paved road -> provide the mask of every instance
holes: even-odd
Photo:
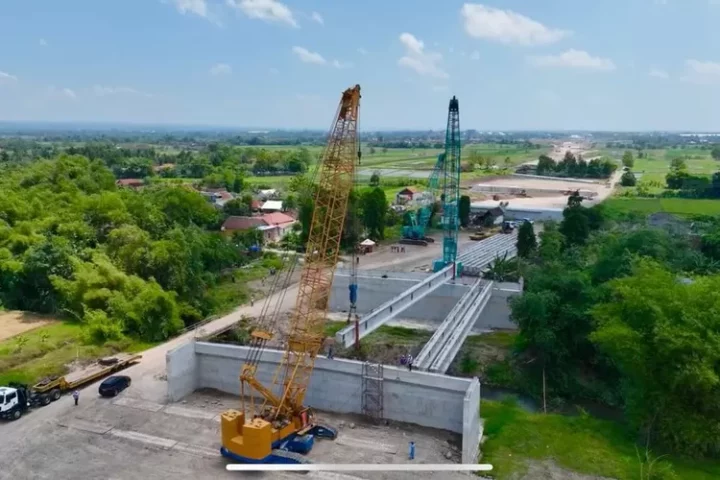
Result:
[[[125,392],[125,396],[159,403],[166,403],[166,383],[164,379],[166,353],[195,337],[196,331],[190,331],[165,343],[143,352],[143,360],[138,364],[124,371],[133,378],[133,386]],[[359,269],[378,269],[393,270],[428,264],[440,256],[442,242],[436,242],[426,247],[407,247],[407,253],[403,255],[390,252],[388,247],[381,247],[377,252],[361,257]],[[73,410],[72,397],[66,395],[56,402],[44,407],[32,410],[21,419],[13,422],[7,422],[1,427],[6,439],[15,443],[30,437],[42,426],[62,418]],[[203,326],[199,331],[204,335],[219,331],[237,322],[244,316],[259,316],[265,300],[259,300],[252,306],[241,306],[229,314]],[[278,292],[268,300],[276,303],[283,297],[283,311],[293,308],[298,289],[297,285],[292,285],[283,292]],[[80,395],[80,402],[83,407],[89,402],[93,403],[98,400],[96,383],[83,389]],[[461,245],[469,243],[466,239]]]

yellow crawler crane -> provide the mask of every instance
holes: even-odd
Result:
[[[265,385],[257,378],[260,359],[265,346],[274,338],[278,315],[261,316],[258,326],[251,334],[250,349],[241,373],[242,411],[230,410],[223,413],[221,419],[221,454],[236,461],[247,463],[307,463],[302,454],[311,450],[315,437],[335,439],[337,434],[334,429],[316,423],[312,410],[303,403],[315,361],[324,341],[323,329],[329,306],[329,300],[335,267],[338,261],[340,245],[349,197],[354,185],[355,166],[359,159],[359,146],[357,133],[360,95],[360,85],[344,90],[331,130],[327,146],[318,169],[314,208],[295,308],[291,316],[284,355],[270,384]],[[256,409],[255,392],[263,398]],[[251,398],[248,409],[245,398],[249,392]]]

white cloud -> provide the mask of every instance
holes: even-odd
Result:
[[[348,62],[347,63],[343,62],[341,62],[338,60],[333,60],[332,65],[336,68],[340,69],[351,68],[353,67],[353,64]]]
[[[402,33],[399,38],[406,50],[405,55],[399,59],[398,64],[401,66],[412,69],[421,75],[439,78],[449,78],[449,75],[438,65],[442,60],[442,55],[438,53],[425,51],[424,43],[409,33]]]
[[[302,47],[295,46],[291,49],[299,58],[302,62],[323,65],[327,63],[326,59],[318,53],[310,51]]]
[[[77,97],[76,92],[69,88],[58,88],[52,85],[48,87],[47,91],[50,96],[57,97],[62,97],[71,99],[75,99]]]
[[[473,51],[470,56],[471,59],[474,60],[479,60],[480,58],[480,53],[477,51]]]
[[[466,33],[472,37],[499,42],[505,44],[516,44],[526,46],[545,45],[554,43],[570,35],[570,31],[550,28],[534,20],[509,10],[502,10],[480,4],[465,3],[461,9]]]
[[[362,55],[367,55],[368,53],[368,51],[363,48],[358,48],[357,51],[359,53]]]
[[[0,82],[2,81],[13,82],[18,80],[18,77],[2,71],[0,71]]]
[[[557,55],[537,56],[529,58],[530,64],[539,67],[562,67],[604,71],[608,71],[615,70],[616,66],[610,59],[595,57],[584,51],[570,49],[561,54]]]
[[[686,61],[686,74],[680,79],[683,81],[698,84],[708,85],[720,83],[720,63],[708,61],[701,61],[694,59],[690,59]]]
[[[232,69],[230,65],[223,63],[219,63],[210,68],[210,74],[214,76],[225,75],[232,73]]]
[[[69,98],[76,98],[77,95],[76,94],[72,89],[67,88],[63,88],[61,91],[63,95],[64,95]]]
[[[115,87],[95,85],[93,88],[93,92],[98,96],[121,95],[123,94],[128,95],[137,95],[147,97],[152,97],[152,95],[147,93],[141,92],[133,88],[129,87]]]
[[[181,14],[185,14],[189,13],[197,15],[201,17],[208,17],[208,10],[206,0],[172,0],[172,2],[176,7]]]
[[[268,22],[283,23],[295,27],[299,27],[291,10],[284,4],[276,0],[225,0],[228,5],[241,11],[250,18],[263,20]]]
[[[317,12],[313,12],[311,16],[312,20],[322,25],[324,25],[324,20],[322,16]]]
[[[41,38],[39,40],[39,45],[44,47],[48,45],[45,39]]]
[[[655,68],[650,70],[649,75],[650,76],[656,78],[664,79],[668,79],[669,78],[669,74],[665,71],[660,69],[655,69]]]

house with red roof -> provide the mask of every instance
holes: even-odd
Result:
[[[296,222],[294,218],[283,213],[277,212],[258,216],[231,216],[226,219],[221,228],[221,231],[228,234],[238,231],[244,231],[252,229],[257,229],[263,232],[265,242],[275,242],[280,240],[291,231],[292,227]]]

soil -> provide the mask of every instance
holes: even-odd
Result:
[[[518,474],[511,476],[511,480],[535,480],[539,479],[550,480],[614,480],[610,478],[591,475],[581,474],[567,470],[558,466],[551,460],[544,461],[527,461],[528,470],[522,475]]]
[[[55,318],[27,312],[17,311],[2,311],[0,314],[0,341],[7,339],[42,326],[48,325],[57,321]]]

